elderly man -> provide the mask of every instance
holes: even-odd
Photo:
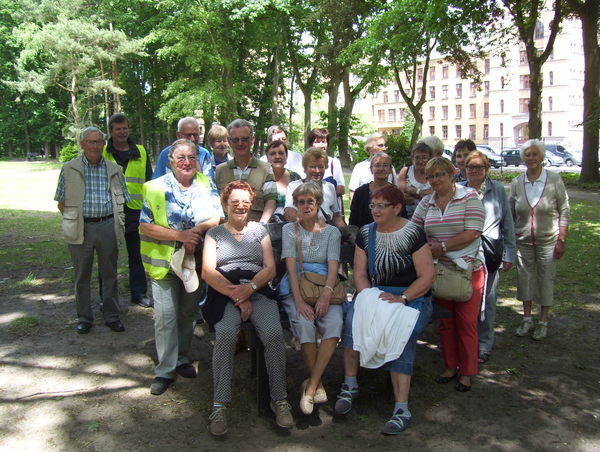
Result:
[[[198,163],[198,171],[210,177],[211,167],[211,156],[208,150],[199,145],[202,135],[202,130],[196,118],[190,117],[186,117],[179,120],[176,135],[178,139],[187,139],[192,142],[197,146],[198,156],[197,165]],[[164,175],[168,172],[172,172],[168,157],[171,146],[169,145],[160,152],[152,178],[153,180]]]
[[[91,329],[94,318],[91,305],[91,292],[90,287],[94,253],[98,255],[98,267],[103,277],[102,304],[102,312],[106,325],[116,333],[126,330],[120,319],[118,300],[118,287],[117,270],[118,248],[124,237],[124,206],[130,199],[125,183],[121,167],[103,158],[104,134],[96,127],[88,127],[82,132],[80,144],[85,153],[75,159],[64,164],[59,177],[55,198],[63,218],[63,231],[72,259],[75,276],[75,288],[78,323],[76,330],[79,334],[87,334]]]
[[[288,143],[287,131],[282,125],[271,125],[267,132],[267,145],[274,141],[278,140],[285,144],[288,148],[288,154],[287,161],[285,168],[293,171],[299,174],[303,178],[305,178],[304,169],[302,165],[302,155],[297,152],[292,151]],[[267,162],[267,156],[263,155],[260,159],[262,161]]]
[[[349,198],[351,203],[355,191],[364,184],[372,182],[374,177],[371,171],[371,160],[375,154],[386,151],[386,135],[379,133],[374,133],[368,137],[365,144],[365,150],[369,155],[369,159],[358,163],[354,167],[349,184]],[[392,167],[392,175],[389,176],[389,183],[397,184],[397,177],[395,169]]]
[[[276,182],[270,164],[263,162],[252,156],[251,151],[254,141],[254,132],[251,123],[243,119],[236,119],[227,126],[229,144],[233,151],[235,158],[217,166],[215,174],[215,181],[220,194],[228,183],[234,180],[244,180],[250,184],[256,194],[249,216],[249,221],[259,221],[267,224],[275,211],[278,194]]]
[[[131,302],[142,307],[152,307],[152,303],[147,296],[147,283],[140,252],[139,220],[142,203],[142,185],[152,177],[152,167],[145,148],[141,145],[136,145],[134,141],[129,138],[129,119],[125,114],[115,113],[109,120],[109,130],[111,137],[104,149],[103,155],[106,159],[118,164],[123,168],[124,176],[131,199],[125,207],[125,240],[128,253],[129,275]]]

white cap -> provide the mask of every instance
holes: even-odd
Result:
[[[173,254],[171,261],[171,268],[176,275],[183,281],[186,291],[186,292],[191,293],[197,290],[199,286],[199,280],[196,271],[196,264],[194,255],[186,252],[185,248],[182,247]]]

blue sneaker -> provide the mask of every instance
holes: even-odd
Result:
[[[341,392],[338,396],[338,400],[335,405],[334,409],[335,413],[340,414],[345,414],[349,412],[352,408],[352,404],[353,400],[358,396],[359,391],[358,387],[350,389],[348,385],[344,383],[341,388]]]
[[[412,417],[405,414],[402,409],[398,409],[398,410],[385,425],[381,430],[382,433],[390,435],[395,435],[403,432],[411,423]]]

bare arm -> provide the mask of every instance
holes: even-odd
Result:
[[[372,287],[370,279],[368,273],[368,261],[366,253],[364,250],[357,246],[356,246],[355,250],[354,261],[354,271],[353,271],[355,287],[357,292],[359,293],[368,288]]]
[[[65,204],[65,202],[63,201],[60,202],[59,201],[57,206],[59,211],[60,211],[61,215],[64,214]]]
[[[270,200],[265,203],[265,206],[260,220],[260,222],[264,223],[268,223],[271,219],[275,211],[276,207],[276,200]]]
[[[427,293],[435,280],[435,269],[431,252],[428,246],[425,245],[412,255],[413,261],[417,276],[417,279],[403,292],[410,302],[411,301]]]
[[[157,240],[166,241],[177,241],[182,242],[184,247],[189,251],[191,249],[193,251],[200,240],[202,233],[200,230],[194,229],[196,228],[183,231],[178,231],[174,229],[168,228],[152,223],[140,223],[140,231],[141,233]]]
[[[216,243],[212,237],[206,236],[203,249],[202,274],[202,279],[215,290],[224,295],[229,296],[231,291],[229,287],[233,284],[217,270]]]
[[[345,186],[341,185],[337,185],[336,188],[336,192],[337,196],[343,196],[345,193]]]
[[[290,207],[286,207],[284,211],[284,219],[289,222],[293,222],[297,220],[298,216],[298,211],[294,208]]]
[[[333,214],[333,218],[332,220],[335,226],[339,228],[340,228],[347,225],[339,212],[337,212]]]
[[[466,230],[444,242],[447,251],[455,250],[459,250],[471,244],[474,240],[478,239],[481,235],[481,231],[473,230]],[[440,241],[435,241],[430,241],[429,244],[430,248],[433,258],[438,258],[444,254]]]

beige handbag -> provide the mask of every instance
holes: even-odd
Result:
[[[469,263],[467,269],[455,268],[449,268],[438,261],[435,265],[436,279],[431,288],[434,297],[439,299],[450,300],[461,302],[468,301],[471,297],[473,292],[472,283],[473,264]]]

